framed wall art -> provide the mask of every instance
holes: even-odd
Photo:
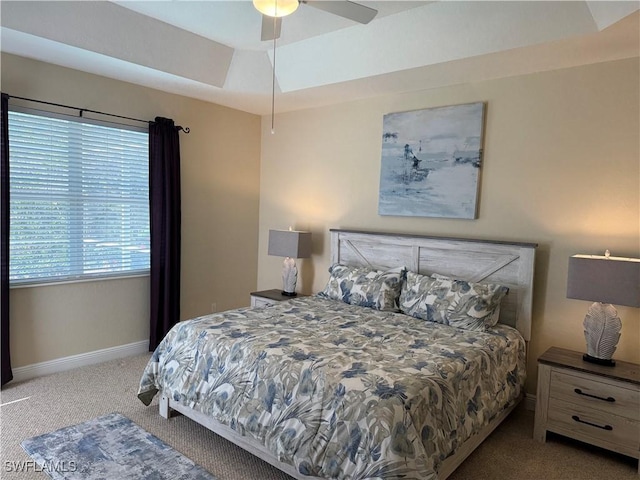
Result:
[[[485,103],[473,103],[386,114],[383,121],[382,153],[378,213],[382,215],[413,216],[469,219],[477,219],[477,208],[480,171],[482,164],[482,155]]]

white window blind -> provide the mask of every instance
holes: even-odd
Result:
[[[10,110],[9,116],[10,176],[10,280],[12,284],[75,280],[84,278],[143,273],[149,271],[150,255],[148,162],[148,132],[126,128]]]

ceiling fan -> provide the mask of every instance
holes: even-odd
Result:
[[[346,0],[338,1],[314,0],[254,0],[253,3],[257,10],[262,13],[262,23],[261,40],[263,41],[276,39],[280,37],[282,21],[282,17],[294,12],[300,3],[364,24],[368,23],[377,15],[378,11],[374,9],[361,4]]]

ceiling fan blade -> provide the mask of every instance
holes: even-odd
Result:
[[[271,40],[279,38],[281,33],[282,18],[276,18],[274,23],[274,18],[266,15],[262,15],[262,20],[261,41]]]
[[[350,1],[344,1],[302,0],[302,3],[315,8],[323,10],[336,15],[350,19],[363,24],[367,24],[377,15],[378,11],[372,8]]]

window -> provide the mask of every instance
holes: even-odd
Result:
[[[144,130],[71,117],[13,110],[9,113],[10,176],[10,280],[12,284],[40,283],[149,272],[150,259],[148,160],[148,133]]]

